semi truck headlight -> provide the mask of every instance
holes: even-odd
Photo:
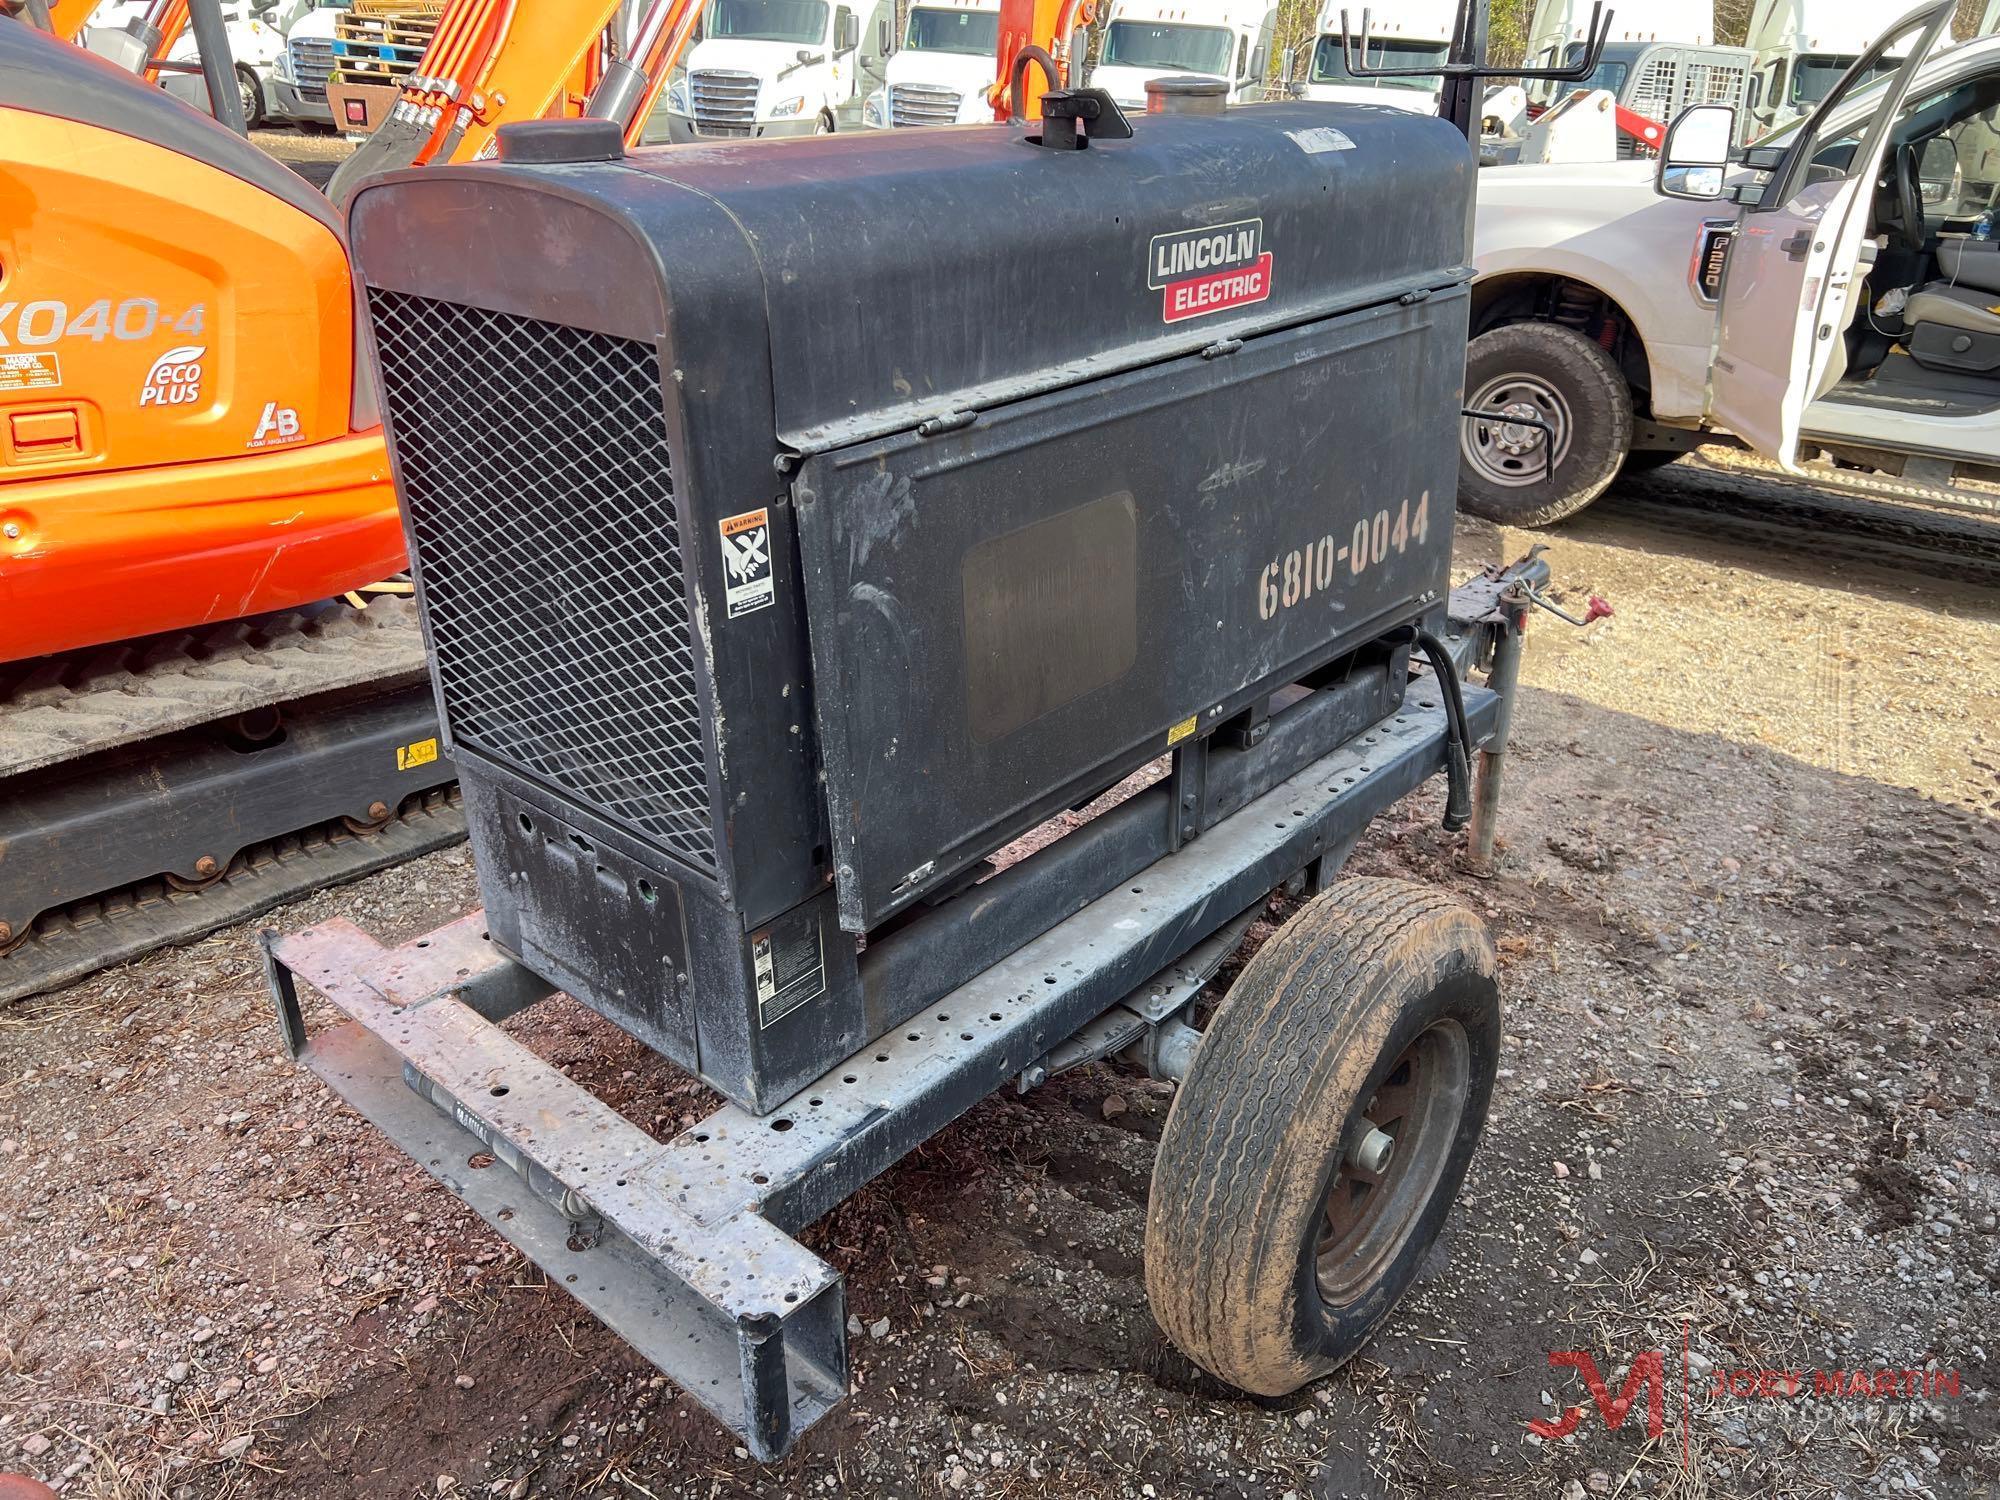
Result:
[[[289,51],[280,51],[274,61],[274,73],[277,80],[286,83],[291,83],[295,82],[291,57]]]
[[[863,104],[863,125],[880,128],[887,125],[888,121],[886,90],[878,89],[868,95]]]
[[[779,102],[772,106],[769,113],[774,117],[783,117],[794,116],[801,112],[806,102],[804,96],[797,96]]]
[[[680,71],[671,76],[666,91],[666,105],[669,112],[680,115],[688,115],[692,113],[686,72]]]

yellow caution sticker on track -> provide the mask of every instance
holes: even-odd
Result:
[[[434,736],[397,748],[397,762],[399,771],[408,771],[434,762],[438,759],[439,749],[438,741]]]

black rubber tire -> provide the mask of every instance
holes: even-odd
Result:
[[[1339,882],[1297,914],[1255,955],[1217,1009],[1162,1132],[1148,1207],[1145,1267],[1150,1305],[1164,1333],[1197,1365],[1238,1388],[1262,1395],[1283,1395],[1336,1368],[1359,1350],[1407,1290],[1446,1217],[1477,1143],[1491,1097],[1500,1039],[1500,1007],[1493,952],[1481,921],[1458,900],[1433,888],[1400,880],[1369,878]],[[1455,1021],[1469,1044],[1463,1109],[1451,1134],[1439,1136],[1443,1165],[1375,1278],[1338,1307],[1322,1297],[1315,1256],[1323,1203],[1358,1122],[1392,1064],[1418,1037]]]
[[[1668,465],[1685,456],[1684,450],[1652,450],[1633,450],[1627,454],[1620,471],[1622,476],[1639,475],[1652,472]]]
[[[261,84],[252,69],[239,64],[235,70],[243,93],[246,129],[258,129],[264,125],[266,114]]]
[[[1471,341],[1467,351],[1466,393],[1468,403],[1494,377],[1517,373],[1536,377],[1554,387],[1570,411],[1569,447],[1549,478],[1517,487],[1496,483],[1479,472],[1465,453],[1469,420],[1461,423],[1460,506],[1471,513],[1507,525],[1538,528],[1573,515],[1597,498],[1615,479],[1631,447],[1633,415],[1630,387],[1615,362],[1596,342],[1563,325],[1525,321],[1492,329]]]

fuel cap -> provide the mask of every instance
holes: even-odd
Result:
[[[1221,79],[1200,77],[1163,77],[1146,80],[1145,85],[1147,114],[1185,114],[1220,115],[1226,111],[1228,84]]]

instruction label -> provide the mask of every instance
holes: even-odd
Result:
[[[57,387],[62,383],[58,356],[52,352],[0,353],[0,392]]]
[[[752,935],[752,960],[761,1029],[822,994],[826,988],[823,942],[818,916],[809,910],[786,915]]]
[[[725,571],[726,616],[733,619],[770,606],[774,603],[770,531],[767,509],[762,508],[720,520],[719,527]]]

